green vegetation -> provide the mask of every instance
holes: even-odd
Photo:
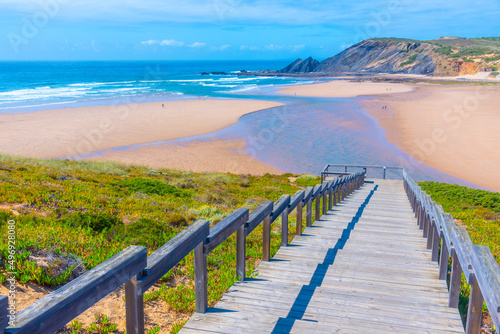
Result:
[[[500,73],[500,72],[494,71],[496,72],[492,72],[491,75],[494,76],[498,76]]]
[[[452,52],[452,48],[449,46],[445,46],[447,47],[440,47],[435,50],[435,52],[440,53],[446,55],[450,55]]]
[[[102,334],[106,334],[113,333],[117,329],[117,325],[110,323],[108,316],[103,314],[94,314],[96,321],[86,328],[83,328],[83,324],[76,319],[71,322],[69,326],[72,334],[91,333]]]
[[[0,155],[0,202],[5,209],[0,211],[0,233],[7,236],[7,221],[14,220],[16,228],[16,249],[14,265],[18,273],[15,277],[20,283],[33,282],[44,285],[59,285],[73,277],[77,268],[91,269],[130,245],[141,245],[147,247],[149,255],[200,216],[215,224],[238,207],[255,208],[264,200],[276,200],[283,194],[294,194],[297,190],[319,183],[319,178],[314,176],[268,175],[257,177],[246,175],[189,173],[176,171],[155,171],[140,167],[132,167],[118,164],[72,161],[27,159]],[[164,285],[156,292],[146,293],[145,300],[162,299],[178,312],[190,312],[194,311],[193,256],[192,253],[162,279]],[[236,280],[235,264],[236,259],[234,235],[208,255],[209,285],[209,304],[213,305]],[[262,230],[258,227],[247,239],[247,275],[251,277],[262,256]],[[274,255],[280,245],[280,221],[273,225],[271,248]],[[0,240],[0,252],[3,258],[9,258],[7,238]],[[5,281],[9,261],[1,261],[0,266],[0,280]],[[295,217],[290,216],[290,234],[294,229]],[[36,259],[45,253],[45,265]]]
[[[411,64],[415,61],[418,56],[419,55],[413,54],[415,55],[411,55],[407,61],[401,63],[400,65],[401,67]]]
[[[491,192],[487,191],[469,188],[462,186],[427,181],[418,183],[436,202],[442,205],[445,211],[452,214],[458,224],[466,227],[472,240],[476,244],[485,245],[489,247],[498,263],[500,264],[500,193]],[[465,323],[470,290],[470,286],[466,284],[465,277],[462,277],[461,296],[460,295],[459,309]]]
[[[481,56],[487,54],[492,53],[492,50],[488,48],[474,47],[476,48],[467,48],[459,50],[459,51],[448,56],[450,58],[461,58],[471,56]]]
[[[487,58],[486,56],[485,61],[490,62],[500,60],[500,55],[496,55],[498,56],[488,57]]]

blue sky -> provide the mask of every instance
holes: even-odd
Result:
[[[319,0],[297,1],[275,0],[176,0],[0,0],[0,60],[167,60],[190,59],[196,60],[229,59],[293,59],[311,56],[322,60],[363,39],[375,37],[402,37],[418,39],[432,39],[444,36],[479,37],[500,35],[500,0],[494,0],[417,0],[327,1]]]

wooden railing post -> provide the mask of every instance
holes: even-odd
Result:
[[[306,211],[306,225],[307,227],[311,227],[312,223],[312,198],[310,197],[307,202]]]
[[[322,198],[323,196],[323,206],[322,211],[324,216],[327,212],[328,206],[328,200],[327,195],[328,197],[328,193],[325,188],[324,191]]]
[[[236,265],[236,275],[240,277],[239,281],[244,281],[245,277],[246,255],[246,239],[245,226],[243,225],[237,230],[236,241],[237,262]]]
[[[439,251],[440,241],[439,232],[436,224],[434,220],[433,236],[432,237],[432,258],[431,256],[432,261],[437,262],[439,257]]]
[[[330,211],[333,207],[333,185],[332,185],[329,190],[329,204],[328,208]]]
[[[320,201],[321,197],[320,194],[318,194],[315,199],[315,221],[319,221],[320,219]]]
[[[298,204],[296,208],[296,215],[297,213],[296,220],[296,235],[299,235],[299,237],[302,233],[302,218],[303,212],[302,214],[303,204],[302,199]]]
[[[446,280],[448,275],[448,268],[449,256],[446,243],[443,237],[441,244],[441,252],[439,262],[439,279],[444,280]]]
[[[144,334],[144,308],[143,293],[141,283],[138,279],[139,275],[131,279],[125,283],[125,292],[126,314],[126,327],[127,333],[136,334]]]
[[[8,297],[6,296],[0,295],[0,334],[4,334],[4,330],[8,325],[9,321],[8,314],[9,316],[8,305]]]
[[[264,219],[263,224],[263,244],[262,257],[262,261],[269,261],[270,259],[270,244],[271,234],[270,236],[271,230],[271,225],[270,221],[272,217],[268,216]]]
[[[475,275],[472,275],[472,282],[471,282],[468,310],[466,326],[466,334],[479,334],[481,331],[482,309],[484,300],[477,281]]]
[[[287,209],[283,210],[281,217],[282,219],[281,231],[282,233],[281,240],[281,246],[283,247],[287,247],[288,245],[288,211]]]
[[[206,313],[208,306],[208,285],[207,262],[207,255],[204,250],[204,243],[202,242],[195,247],[194,252],[195,289],[195,293],[196,313]]]
[[[453,247],[451,251],[452,257],[452,269],[450,281],[449,292],[449,307],[456,308],[458,307],[459,303],[460,288],[461,282],[462,271],[457,254]]]
[[[429,216],[426,217],[427,225],[427,249],[432,249],[433,236],[434,234],[435,227],[432,223],[432,218]]]

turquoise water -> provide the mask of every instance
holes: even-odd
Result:
[[[375,120],[362,110],[357,98],[344,99],[334,98],[309,98],[279,95],[274,92],[279,86],[313,82],[311,79],[237,76],[237,72],[243,70],[251,71],[283,68],[289,61],[149,61],[137,62],[0,62],[0,113],[43,110],[59,108],[186,99],[205,98],[243,98],[262,99],[284,103],[285,106],[262,111],[243,116],[237,124],[211,134],[178,140],[173,142],[184,142],[192,140],[243,139],[247,145],[247,153],[286,172],[319,174],[326,164],[336,163],[395,166],[405,166],[416,180],[428,179],[470,185],[464,181],[450,176],[411,160],[406,154],[387,142],[384,133]],[[231,75],[199,75],[200,72],[210,72],[223,71]]]
[[[242,70],[251,71],[282,68],[287,65],[288,61],[137,61],[115,62],[0,62],[0,113],[16,111],[29,111],[88,105],[104,105],[117,103],[121,100],[134,100],[134,102],[169,100],[198,97],[231,97],[261,87],[270,87],[304,82],[304,79],[264,77],[240,77],[234,74]],[[198,75],[202,72],[225,72],[233,75]]]

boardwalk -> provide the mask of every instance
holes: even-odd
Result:
[[[402,181],[382,180],[368,182],[306,230],[302,236],[297,236],[288,247],[280,249],[270,262],[262,262],[258,268],[259,276],[234,285],[214,308],[210,308],[206,314],[194,314],[180,333],[364,333],[463,333],[463,328],[457,308],[448,308],[448,292],[445,281],[438,279],[438,265],[431,261],[431,253],[426,247],[427,243],[417,225],[404,190]]]

